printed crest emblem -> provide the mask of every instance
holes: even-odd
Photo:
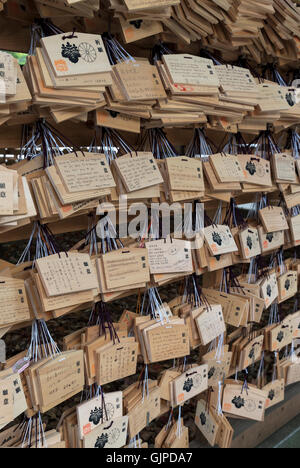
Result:
[[[247,238],[247,246],[248,246],[250,250],[252,250],[253,244],[252,238],[249,236]]]
[[[98,437],[96,442],[94,448],[104,448],[105,446],[108,442],[109,438],[107,433],[105,434],[103,433],[102,435]]]
[[[254,163],[250,161],[248,163],[247,161],[246,169],[252,177],[256,172],[256,167]]]
[[[78,48],[74,43],[72,46],[70,42],[65,43],[67,44],[62,44],[62,57],[67,58],[73,63],[75,64],[78,63],[79,59],[81,56],[81,55]]]
[[[202,412],[200,415],[200,419],[202,427],[203,426],[205,426],[207,419],[205,413]]]
[[[275,392],[273,389],[269,392],[268,397],[271,401],[273,401],[273,400],[275,397]]]
[[[97,406],[93,411],[92,409],[90,414],[89,421],[90,422],[94,424],[94,425],[98,425],[101,420],[102,420],[103,416],[103,412],[101,408],[97,408]]]
[[[284,333],[281,331],[280,331],[277,336],[277,340],[280,344],[282,342],[284,337]]]
[[[240,409],[245,406],[245,401],[241,396],[237,396],[233,398],[232,402],[238,410],[239,409]]]
[[[183,387],[183,390],[189,393],[193,387],[194,386],[193,379],[190,378],[186,380]]]
[[[213,241],[218,245],[221,246],[222,244],[222,239],[220,235],[218,233],[214,232],[212,236]]]

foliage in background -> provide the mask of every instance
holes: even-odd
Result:
[[[19,65],[25,65],[26,63],[27,55],[29,54],[15,52],[7,51],[6,52],[10,54],[18,60]]]

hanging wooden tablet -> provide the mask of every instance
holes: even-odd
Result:
[[[159,380],[160,395],[162,399],[170,402],[171,400],[171,396],[170,385],[172,385],[172,381],[176,378],[180,376],[181,376],[181,374],[180,370],[172,369],[168,369],[164,371],[163,372]]]
[[[169,179],[169,185],[171,190],[175,190],[194,191],[204,192],[204,187],[203,170],[202,163],[200,159],[195,159],[184,157],[175,157],[173,158],[167,158],[165,163]]]
[[[195,416],[195,423],[198,428],[202,434],[211,446],[214,447],[216,443],[216,440],[219,429],[219,423],[215,415],[215,410],[211,407],[207,408],[207,402],[201,399],[197,402],[197,406]]]
[[[37,289],[38,298],[40,302],[42,308],[44,312],[47,312],[62,309],[66,307],[71,307],[80,304],[92,302],[94,298],[93,291],[94,290],[82,291],[83,292],[65,294],[57,296],[48,297],[43,286],[40,278],[37,273],[32,273],[33,278]]]
[[[290,316],[293,328],[293,337],[295,338],[299,338],[300,336],[300,311],[297,311],[297,312],[293,314]]]
[[[105,127],[123,131],[126,131],[139,134],[141,130],[141,121],[139,117],[134,116],[116,111],[110,110],[101,109],[96,111],[96,124],[99,126],[105,126]]]
[[[9,368],[1,372],[0,377],[9,379],[12,375],[13,401],[13,419],[15,419],[27,410],[28,408],[27,402],[25,396],[23,385],[21,380],[21,376],[17,373],[13,373],[13,368]]]
[[[0,371],[0,406],[1,410],[0,417],[0,427],[3,427],[13,421],[14,417],[14,404],[13,406],[14,396],[13,381],[14,377],[10,372],[9,376],[4,370],[4,374],[3,378]]]
[[[284,235],[285,231],[280,231],[267,233],[265,232],[263,227],[262,226],[258,226],[258,231],[262,253],[265,253],[280,248],[283,244],[284,246]]]
[[[258,101],[258,105],[261,112],[272,113],[285,110],[288,110],[290,106],[286,100],[285,95],[285,87],[282,87],[274,83],[268,84],[270,83],[262,83],[257,85],[258,86],[260,95]]]
[[[256,83],[250,71],[244,68],[234,66],[226,65],[217,65],[215,69],[220,82],[220,87],[223,92],[227,95],[244,95],[248,97],[250,95],[257,96],[259,93]]]
[[[218,383],[228,377],[231,364],[232,356],[232,352],[229,352],[229,346],[225,345],[220,352],[216,349],[208,353],[201,357],[201,361],[208,365],[208,387],[214,387],[218,386]]]
[[[299,242],[300,244],[300,214],[289,218],[290,232],[293,240],[297,246]]]
[[[138,153],[137,157],[126,155],[116,159],[113,163],[121,177],[127,191],[131,192],[139,190],[159,184],[163,182],[163,180],[156,162],[154,158],[151,154]]]
[[[134,11],[151,9],[161,7],[165,7],[178,4],[180,0],[144,0],[138,1],[140,0],[124,0],[124,2],[126,6],[129,11]]]
[[[283,401],[284,401],[285,397],[285,384],[284,379],[280,379],[282,380],[275,380],[271,382],[263,387],[262,388],[263,391],[267,393],[266,409],[268,409],[274,406]]]
[[[145,389],[145,394],[143,398],[127,413],[129,420],[128,432],[131,439],[137,435],[155,419],[159,417],[161,409],[160,400],[160,387],[154,387],[147,392]]]
[[[223,183],[219,182],[219,181],[214,171],[212,163],[210,161],[204,161],[203,164],[204,172],[206,177],[213,192],[221,192],[225,193],[229,192],[230,193],[233,191],[237,190],[237,191],[241,190],[241,186],[239,182],[235,182],[231,181],[232,182]]]
[[[292,183],[296,182],[295,160],[292,155],[285,153],[281,153],[279,154],[277,153],[272,155],[272,162],[275,179],[286,182],[290,182]]]
[[[261,221],[265,231],[268,233],[273,233],[278,231],[287,230],[289,229],[288,225],[283,209],[280,207],[273,206],[269,206],[260,210],[259,211],[259,217]]]
[[[207,262],[207,267],[209,272],[213,272],[219,270],[221,270],[230,266],[233,265],[233,257],[231,253],[222,255],[212,256],[210,254],[207,248],[205,250]]]
[[[219,85],[219,80],[216,72],[212,60],[187,54],[169,54],[163,56],[163,61],[172,82],[179,85],[196,85],[218,87]]]
[[[258,230],[259,229],[251,227],[246,228],[246,229],[239,231],[239,237],[241,249],[242,257],[246,259],[249,259],[261,254],[261,249],[259,239]]]
[[[69,205],[74,203],[81,202],[88,200],[103,198],[104,196],[111,195],[111,189],[104,189],[104,188],[79,192],[75,192],[71,193],[67,191],[63,182],[61,179],[55,166],[50,166],[52,167],[47,167],[45,171],[61,204],[64,205]]]
[[[96,380],[98,384],[102,386],[108,383],[116,381],[135,374],[136,370],[138,353],[138,344],[132,337],[131,341],[126,340],[122,340],[118,343],[109,345],[102,350],[96,350]]]
[[[210,156],[210,162],[216,175],[218,180],[220,183],[241,182],[245,182],[245,176],[241,165],[237,156],[223,153],[219,153]]]
[[[5,277],[0,277],[0,303],[1,307],[0,320],[0,325],[3,326],[8,324],[12,324],[25,321],[29,319],[30,317],[24,281]]]
[[[241,154],[237,156],[245,177],[245,183],[251,184],[268,187],[272,187],[272,176],[270,162],[267,160],[259,157],[255,155],[247,155]]]
[[[18,424],[12,426],[5,430],[1,431],[0,442],[0,447],[3,448],[9,448],[13,447],[20,442],[22,434],[22,432],[21,428]]]
[[[183,420],[181,420],[181,423],[179,427],[178,421],[174,423],[165,440],[162,446],[162,448],[168,449],[172,449],[173,448],[177,449],[181,447],[187,449],[189,446],[189,434],[188,427],[184,427]]]
[[[201,345],[206,345],[215,339],[221,336],[226,330],[226,328],[221,305],[216,305],[212,304],[206,309],[197,316],[195,320],[201,341]]]
[[[226,384],[224,389],[222,409],[226,413],[253,420],[262,421],[264,420],[264,416],[267,397],[266,392],[255,388],[249,387],[243,390],[242,384],[238,384],[230,385]]]
[[[270,347],[270,351],[278,351],[282,349],[291,343],[293,339],[293,325],[290,317],[286,317],[281,323],[270,330],[270,336],[269,341],[271,345]]]
[[[120,418],[116,418],[98,426],[97,428],[88,434],[83,438],[83,447],[87,449],[96,448],[119,448],[124,447],[126,443],[128,426],[128,416],[124,416]]]
[[[179,272],[187,273],[193,271],[192,254],[191,244],[190,242],[177,239],[169,239],[163,240],[153,241],[146,243],[149,258],[150,274],[174,273]]]
[[[298,286],[298,276],[296,271],[287,271],[287,272],[283,274],[278,277],[278,285],[279,295],[278,302],[280,303],[285,301],[293,297],[297,294]]]
[[[223,314],[225,322],[226,323],[235,327],[240,327],[242,323],[247,325],[249,310],[249,300],[245,297],[239,297],[232,294],[224,293],[213,289],[209,289],[203,288],[203,293],[209,302],[219,304],[222,306]]]
[[[120,17],[119,17],[122,33],[125,43],[131,43],[144,38],[152,36],[163,32],[163,26],[161,22],[137,18],[137,19],[132,21],[128,20],[127,21]]]
[[[110,252],[102,256],[103,266],[105,277],[105,282],[109,290],[110,289],[118,288],[123,289],[127,286],[146,282],[150,281],[149,265],[148,260],[148,254],[147,249],[130,248],[128,249],[124,249],[117,251]]]
[[[10,54],[1,50],[0,56],[1,68],[1,82],[3,89],[1,87],[1,93],[3,95],[4,103],[6,100],[6,96],[14,96],[17,91],[16,83],[17,85],[17,60]]]
[[[113,392],[111,393],[107,393],[102,396],[97,396],[81,404],[76,407],[79,433],[81,440],[100,425],[110,420],[122,417],[122,392]]]
[[[14,191],[13,186],[14,176],[12,171],[0,171],[0,215],[13,215],[14,211]]]
[[[252,339],[247,343],[240,343],[240,349],[239,356],[237,362],[237,366],[240,371],[244,370],[250,365],[256,362],[261,359],[262,352],[263,348],[264,339],[264,335],[260,335]]]
[[[215,224],[208,227],[204,228],[204,238],[207,246],[212,256],[216,256],[224,254],[239,251],[233,236],[229,227],[225,225],[215,225]]]
[[[175,378],[171,383],[173,390],[173,397],[171,402],[173,406],[183,405],[186,401],[205,391],[208,387],[208,367],[205,363],[204,365],[193,367],[185,372],[179,377]]]
[[[70,351],[62,353],[44,364],[37,369],[37,377],[39,385],[40,400],[39,405],[43,413],[54,407],[83,390],[84,382],[84,375],[83,352],[81,351]]]
[[[288,386],[292,384],[296,383],[300,381],[300,360],[299,358],[295,358],[290,364],[287,368],[286,376],[285,385]]]
[[[80,152],[64,155],[55,158],[55,163],[58,172],[65,186],[67,191],[71,193],[92,190],[115,187],[116,185],[107,162],[105,155],[102,155],[94,153],[83,153]]]
[[[64,76],[72,76],[76,75],[110,72],[111,68],[104,46],[101,35],[78,33],[74,34],[70,33],[54,35],[42,38],[41,42],[42,46],[51,65],[52,70],[57,77]]]
[[[135,62],[129,61],[115,64],[114,70],[121,86],[128,101],[145,100],[161,99],[167,96],[160,78],[157,68],[146,61],[139,61]]]
[[[40,277],[48,297],[94,289],[97,289],[98,284],[96,274],[92,265],[90,257],[88,254],[82,254],[74,252],[69,252],[68,254],[64,253],[52,255],[48,257],[38,259],[36,262],[36,266]]]
[[[158,362],[187,356],[190,352],[188,329],[183,320],[172,319],[170,322],[163,325],[160,323],[153,325],[148,329],[143,331],[146,341],[147,352],[150,362]]]
[[[272,303],[276,300],[279,294],[278,285],[276,275],[277,274],[273,273],[269,275],[262,281],[261,286],[261,295],[262,297],[265,301],[266,308],[269,308]]]

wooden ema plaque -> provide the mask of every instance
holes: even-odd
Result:
[[[81,404],[76,407],[79,433],[81,440],[99,426],[110,420],[122,417],[122,391],[118,392],[114,392],[105,394],[103,399],[101,395],[93,398]]]
[[[191,244],[190,242],[177,239],[171,239],[163,240],[153,241],[146,243],[146,247],[148,252],[150,272],[151,274],[155,274],[187,272],[192,272],[193,270],[192,255]]]
[[[173,397],[171,402],[173,406],[183,405],[186,401],[207,390],[208,386],[208,368],[207,364],[200,365],[202,366],[193,367],[185,372],[180,376],[175,378],[171,383],[172,387],[172,393]]]
[[[276,405],[282,401],[284,401],[285,393],[285,384],[284,379],[280,379],[282,380],[275,380],[266,385],[262,388],[263,391],[267,393],[266,409],[268,409]]]
[[[98,284],[96,274],[91,262],[90,256],[87,254],[83,254],[72,252],[52,255],[48,257],[37,259],[36,266],[40,277],[48,297],[71,293],[89,290],[93,289],[97,289]]]
[[[183,320],[172,319],[167,324],[156,323],[143,330],[143,334],[147,350],[147,354],[150,362],[156,362],[183,357],[189,354],[190,349],[189,340],[188,327],[185,325]]]
[[[117,251],[110,252],[102,256],[103,267],[105,275],[105,282],[108,288],[108,289],[119,288],[121,289],[129,285],[132,285],[150,281],[148,258],[148,253],[146,249],[132,248],[128,249],[124,249]]]
[[[195,159],[183,157],[176,157],[172,158],[168,158],[166,161],[166,167],[169,179],[170,190],[178,190],[189,191],[204,192],[204,183],[202,161],[199,159]]]
[[[226,331],[226,327],[224,319],[221,305],[217,305],[211,304],[208,308],[203,310],[200,314],[195,317],[196,324],[199,334],[202,345],[206,345],[215,339],[219,337]]]
[[[129,11],[134,11],[151,9],[161,7],[165,7],[179,4],[179,0],[128,0],[124,0],[124,2],[126,6]]]
[[[251,155],[246,155],[242,154],[237,156],[245,177],[245,181],[247,184],[260,185],[258,186],[271,187],[272,185],[272,175],[270,162],[264,159],[257,156]]]
[[[266,308],[269,308],[272,303],[276,300],[279,294],[278,285],[277,281],[276,274],[272,274],[265,278],[261,284],[261,295],[265,302]]]
[[[158,72],[157,68],[146,61],[138,61],[136,62],[125,62],[115,65],[114,70],[127,99],[129,101],[145,100],[162,99],[166,97],[166,93]]]
[[[0,304],[1,308],[0,321],[0,325],[3,326],[16,323],[25,321],[30,319],[30,315],[24,281],[5,277],[0,277]]]
[[[127,437],[128,425],[128,416],[123,416],[112,420],[100,425],[94,430],[88,434],[83,438],[83,446],[85,449],[100,448],[120,448],[125,446]]]
[[[261,254],[261,248],[259,238],[258,230],[259,229],[250,227],[248,228],[243,230],[239,232],[239,236],[240,244],[242,250],[243,258],[248,259],[255,257]]]
[[[83,390],[84,382],[84,376],[83,351],[68,351],[70,352],[65,352],[50,360],[37,369],[37,377],[39,385],[40,405],[41,411],[43,412],[47,411],[67,399]]]
[[[133,192],[162,183],[163,179],[161,175],[157,164],[153,155],[138,153],[137,157],[134,156],[130,157],[126,155],[118,158],[113,163],[117,170],[128,193],[129,192]]]
[[[224,225],[214,225],[204,228],[204,238],[207,246],[212,256],[216,256],[229,253],[239,251],[233,236],[229,227]]]
[[[218,87],[219,85],[219,80],[213,64],[212,60],[190,55],[190,54],[172,54],[168,55],[164,55],[163,58],[164,63],[172,83],[179,85],[196,85]]]
[[[264,420],[265,406],[266,408],[267,393],[257,388],[249,387],[247,391],[246,391],[241,384],[236,383],[234,384],[226,384],[224,389],[222,409],[226,413],[253,420],[262,421]]]
[[[287,221],[282,208],[273,206],[269,206],[260,210],[259,211],[259,217],[262,223],[264,229],[267,233],[271,233],[275,232],[289,229]]]
[[[217,436],[219,428],[219,424],[218,420],[215,416],[215,412],[213,408],[209,408],[208,410],[206,401],[201,399],[197,403],[195,418],[195,423],[198,428],[202,434],[212,447],[216,446],[215,445]]]
[[[41,43],[54,74],[58,77],[64,77],[78,75],[83,75],[97,73],[110,72],[111,68],[104,46],[101,36],[92,34],[78,33],[72,37],[72,33],[66,33],[42,38]]]
[[[116,185],[112,175],[105,156],[98,154],[77,152],[77,153],[60,156],[54,159],[59,174],[66,187],[67,191],[71,193],[92,190],[115,187]]]
[[[12,171],[4,170],[6,171],[0,170],[0,216],[9,215],[13,215],[14,211],[14,176]]]
[[[129,425],[128,429],[130,440],[137,435],[155,419],[160,415],[161,408],[160,391],[160,387],[155,387],[150,389],[148,394],[145,390],[145,395],[128,413],[129,421]]]
[[[210,162],[212,166],[217,178],[220,183],[241,182],[245,182],[245,176],[240,163],[238,157],[233,155],[222,153],[218,153],[220,154],[215,154],[210,156]]]
[[[292,155],[284,153],[279,153],[281,154],[276,154],[272,155],[272,161],[275,178],[280,181],[285,182],[296,183],[296,175],[295,160]]]
[[[138,345],[132,337],[130,341],[127,339],[123,340],[119,343],[108,345],[96,351],[97,358],[96,359],[96,380],[98,384],[102,386],[108,383],[116,381],[135,374],[136,370],[138,353]]]

